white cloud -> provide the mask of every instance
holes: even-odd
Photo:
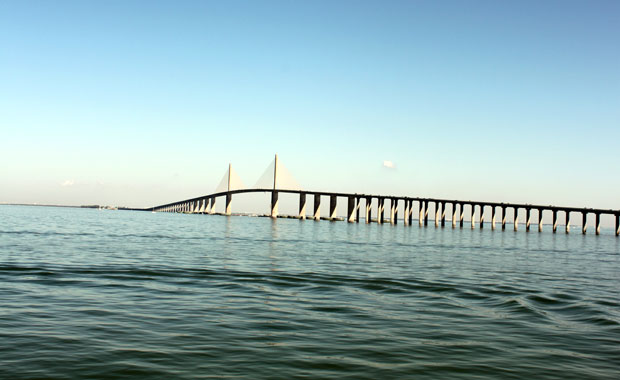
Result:
[[[60,184],[62,185],[60,186],[67,187],[72,186],[76,183],[75,182],[74,180],[66,180]]]
[[[393,168],[391,169],[395,168],[395,164],[392,161],[386,160],[384,161],[383,162],[383,166],[389,168]]]

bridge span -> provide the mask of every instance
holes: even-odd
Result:
[[[459,200],[350,193],[280,189],[255,188],[225,191],[206,195],[153,207],[149,209],[155,212],[165,212],[214,214],[216,201],[219,197],[225,199],[224,215],[231,215],[231,204],[233,195],[247,193],[271,193],[271,217],[278,218],[278,203],[279,193],[299,194],[299,207],[298,218],[320,220],[321,196],[329,197],[329,220],[337,220],[336,209],[338,198],[344,198],[347,202],[347,211],[346,220],[351,223],[360,222],[360,211],[363,202],[363,216],[365,223],[375,222],[379,224],[387,223],[398,224],[399,208],[403,210],[402,223],[407,226],[413,225],[413,213],[417,210],[419,226],[428,226],[430,205],[434,205],[434,225],[444,227],[446,223],[446,213],[449,205],[452,227],[464,227],[465,208],[469,205],[471,228],[475,228],[477,221],[480,228],[484,227],[485,210],[490,208],[491,214],[490,224],[492,229],[496,229],[496,223],[499,218],[502,230],[506,229],[507,219],[507,210],[512,210],[512,222],[514,230],[518,230],[519,222],[519,212],[525,212],[525,230],[530,232],[533,210],[537,213],[538,232],[543,230],[543,211],[552,212],[552,229],[555,233],[558,228],[558,214],[563,214],[565,232],[569,233],[572,214],[580,214],[582,223],[582,233],[586,234],[588,214],[593,214],[595,218],[594,232],[600,234],[601,215],[611,215],[615,217],[615,234],[620,236],[620,210],[568,207],[558,206]],[[307,215],[307,196],[312,196],[313,203],[312,214]],[[375,216],[371,215],[375,203]],[[386,201],[389,201],[389,207],[386,211]]]
[[[224,215],[231,215],[231,204],[233,195],[248,193],[271,193],[271,202],[270,217],[278,218],[279,193],[299,195],[299,208],[296,218],[321,220],[321,197],[329,197],[329,216],[322,219],[337,220],[336,207],[339,198],[344,198],[347,202],[346,222],[359,223],[362,210],[365,223],[375,222],[379,224],[388,223],[394,225],[399,221],[399,208],[403,211],[401,219],[405,226],[411,226],[413,222],[413,213],[417,211],[419,226],[428,226],[429,210],[433,206],[435,227],[445,227],[448,207],[451,213],[451,228],[463,228],[465,224],[465,208],[469,208],[471,228],[479,227],[484,228],[485,210],[490,210],[490,229],[496,229],[496,223],[501,223],[501,229],[505,231],[507,222],[507,211],[512,209],[512,224],[515,231],[519,229],[519,215],[525,213],[525,230],[529,232],[532,224],[532,215],[535,211],[538,231],[543,231],[543,211],[551,211],[551,226],[554,233],[558,230],[559,215],[564,216],[564,228],[566,233],[570,232],[571,217],[575,214],[581,217],[581,230],[584,235],[587,230],[587,218],[590,213],[595,217],[594,230],[596,235],[600,235],[602,215],[611,215],[615,220],[615,235],[620,236],[620,210],[585,208],[527,204],[487,202],[401,196],[315,191],[278,188],[278,159],[276,154],[273,172],[273,187],[235,189],[231,188],[232,167],[228,166],[227,190],[152,207],[146,210],[157,212],[215,214],[215,206],[217,198],[225,198]],[[311,215],[307,215],[307,196],[312,196],[313,204]],[[374,203],[375,212],[374,219],[372,213]],[[386,210],[386,201],[390,202]],[[390,217],[385,217],[387,211]],[[364,208],[360,208],[363,202]]]

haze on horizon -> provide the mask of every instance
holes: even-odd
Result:
[[[80,2],[7,1],[0,3],[0,159],[0,203],[101,204],[146,207],[213,192],[230,162],[246,184],[255,183],[276,154],[305,189],[608,208],[618,209],[620,117],[620,1],[455,1],[221,2],[199,1],[138,1]]]

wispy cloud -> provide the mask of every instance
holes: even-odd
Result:
[[[75,183],[75,181],[73,180],[66,180],[60,184],[62,185],[60,186],[65,187],[69,187],[74,185]]]
[[[394,169],[396,167],[394,163],[392,161],[387,160],[383,161],[383,167]]]

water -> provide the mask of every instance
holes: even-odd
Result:
[[[620,240],[612,235],[603,236],[441,228],[428,228],[252,218],[34,207],[0,206],[0,378],[21,379],[127,378],[188,379],[208,378],[419,379],[457,378],[620,379]]]

